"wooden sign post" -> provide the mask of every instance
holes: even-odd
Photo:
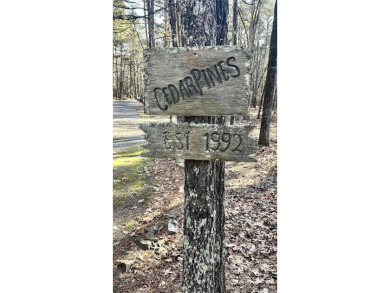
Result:
[[[144,56],[145,60],[145,106],[146,114],[163,115],[214,116],[225,115],[246,115],[248,110],[249,74],[249,55],[244,48],[236,46],[216,46],[218,47],[165,48],[145,50]]]
[[[211,120],[209,116],[248,115],[249,75],[250,58],[246,49],[238,46],[218,46],[216,47],[196,47],[149,49],[145,51],[145,113],[153,115],[184,115],[188,121],[204,122],[202,123],[144,123],[139,126],[145,133],[145,138],[148,143],[145,147],[149,150],[141,155],[158,158],[176,158],[185,159],[185,186],[183,253],[183,292],[225,292],[224,245],[224,167],[223,161],[233,161],[256,162],[256,158],[249,156],[257,150],[256,140],[249,137],[249,133],[253,130],[254,126],[249,124],[233,125],[203,124]]]
[[[256,140],[248,136],[250,131],[255,127],[251,125],[236,125],[232,126],[211,124],[205,124],[181,123],[177,124],[167,123],[144,123],[139,126],[146,133],[145,138],[149,143],[145,148],[149,149],[149,152],[144,152],[142,156],[161,158],[175,158],[197,160],[211,160],[236,161],[257,162],[255,158],[248,156],[257,150],[256,144]]]

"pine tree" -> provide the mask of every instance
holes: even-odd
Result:
[[[274,98],[274,92],[276,75],[277,63],[277,2],[275,2],[274,14],[274,18],[272,32],[271,36],[269,56],[267,70],[267,74],[264,93],[264,105],[259,138],[259,145],[269,146],[269,136],[272,113]]]
[[[190,293],[197,292],[226,292],[225,285],[225,247],[224,232],[225,216],[224,211],[225,167],[224,162],[216,161],[207,161],[185,160],[185,182],[184,225],[183,276],[183,283],[182,292]],[[226,44],[227,38],[227,26],[228,0],[182,0],[181,28],[182,44],[186,46],[214,46],[218,44]],[[206,116],[199,117],[185,116],[185,122],[208,123],[222,122],[224,120]],[[217,10],[222,14],[217,17]]]

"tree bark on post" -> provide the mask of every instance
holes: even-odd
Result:
[[[184,189],[185,193],[184,214],[183,259],[183,280],[182,293],[200,293],[217,292],[222,293],[226,292],[225,283],[225,243],[224,226],[225,222],[224,205],[224,185],[225,167],[224,162],[216,161],[207,161],[185,160],[185,180]],[[182,11],[181,18],[181,40],[183,46],[213,46],[217,44],[226,44],[227,36],[227,24],[226,20],[228,8],[228,0],[183,0],[181,4]],[[198,117],[190,116],[185,116],[185,122],[204,123],[216,123],[215,117],[203,116]],[[217,17],[216,10],[224,14]],[[222,121],[224,119],[216,119]]]
[[[270,44],[269,57],[268,64],[266,81],[264,93],[264,104],[259,139],[259,145],[269,146],[269,134],[272,115],[274,96],[275,81],[277,62],[277,2],[275,2],[274,14],[274,18]]]

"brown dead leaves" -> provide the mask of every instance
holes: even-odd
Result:
[[[226,181],[225,205],[226,221],[225,226],[226,248],[226,286],[227,292],[246,292],[277,293],[277,179],[276,126],[274,122],[271,128],[271,145],[267,148],[263,147],[256,153],[259,163],[240,163],[232,162],[226,163]],[[159,183],[156,187],[148,207],[141,220],[119,244],[114,246],[114,267],[119,259],[129,259],[134,261],[129,271],[122,274],[114,280],[114,293],[145,292],[181,292],[183,211],[182,207],[184,198],[183,187],[183,170],[177,166],[173,160],[157,159],[155,163],[154,173],[158,178]],[[135,243],[136,237],[142,237],[151,241],[152,245],[151,250],[141,250]],[[177,233],[168,234],[168,220],[177,221],[178,225]],[[259,124],[252,134],[258,135]],[[259,121],[253,120],[257,125]]]

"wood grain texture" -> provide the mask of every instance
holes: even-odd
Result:
[[[249,137],[249,133],[255,127],[249,124],[241,125],[226,125],[182,123],[177,124],[167,123],[143,123],[138,126],[146,133],[145,138],[149,144],[143,146],[150,151],[142,153],[142,156],[158,158],[175,158],[195,160],[210,160],[235,161],[256,162],[258,159],[248,156],[258,150],[256,140]]]
[[[153,115],[179,115],[202,116],[235,115],[247,115],[248,109],[250,55],[245,47],[233,46],[215,46],[213,47],[191,47],[148,49],[144,51],[145,67],[145,113]]]

